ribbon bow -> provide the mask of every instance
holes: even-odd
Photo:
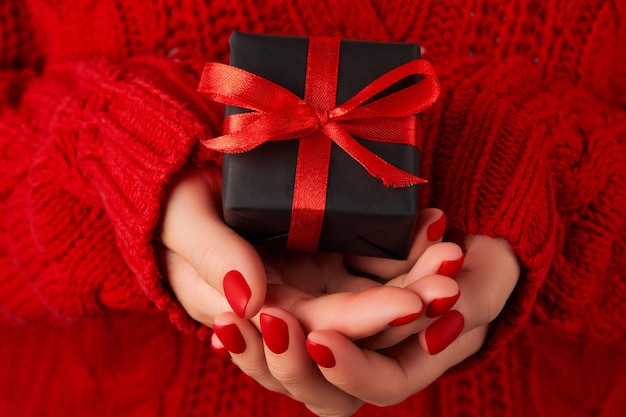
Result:
[[[331,140],[362,165],[369,174],[381,180],[385,186],[405,187],[426,181],[389,163],[360,144],[354,137],[375,141],[418,146],[420,120],[414,116],[432,105],[439,95],[439,85],[432,66],[425,60],[413,60],[382,75],[341,105],[335,105],[339,59],[339,39],[310,37],[304,99],[283,87],[250,72],[220,63],[206,63],[197,90],[212,100],[224,104],[252,110],[251,112],[232,115],[224,120],[224,135],[200,141],[207,148],[225,153],[239,153],[248,151],[266,142],[300,138],[300,147],[297,164],[306,168],[297,168],[291,226],[288,246],[307,250],[316,250],[324,211],[328,166],[320,168],[314,165],[328,165]],[[422,77],[420,81],[393,93],[371,101],[378,93],[406,78],[418,75]],[[305,228],[311,229],[293,243],[292,232]],[[299,193],[297,189],[302,182],[310,183],[305,192]],[[311,193],[319,195],[310,198]]]
[[[285,88],[261,77],[241,69],[218,63],[207,63],[202,74],[198,90],[216,102],[249,109],[255,112],[229,116],[224,122],[225,135],[201,141],[204,146],[223,153],[239,153],[248,151],[266,142],[299,138],[304,141],[314,132],[321,131],[366,169],[370,175],[380,178],[386,186],[403,187],[420,183],[425,181],[395,167],[358,143],[353,136],[376,141],[416,145],[415,138],[419,137],[418,119],[414,115],[428,108],[439,96],[439,86],[431,65],[425,60],[415,60],[394,69],[378,78],[346,102],[329,110],[316,108]],[[390,95],[361,106],[365,102],[386,88],[411,75],[423,75],[421,81]]]

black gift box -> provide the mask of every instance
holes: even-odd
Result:
[[[384,186],[380,180],[371,176],[364,168],[333,143],[330,162],[326,207],[318,250],[388,258],[405,259],[409,251],[416,223],[418,204],[418,187],[393,188]],[[291,140],[266,143],[248,152],[223,155],[223,205],[225,221],[229,226],[252,242],[262,242],[285,247],[290,224],[295,172],[299,140]],[[230,39],[231,55],[229,64],[256,74],[288,89],[303,98],[307,62],[308,38],[251,34],[235,32]],[[337,95],[337,104],[343,103],[381,75],[403,64],[420,57],[420,47],[416,44],[374,42],[341,40]],[[383,143],[357,139],[361,144],[390,163],[414,175],[419,175],[419,150],[411,145]],[[420,80],[415,75],[383,91],[383,95]],[[243,109],[227,106],[226,115],[241,113]]]

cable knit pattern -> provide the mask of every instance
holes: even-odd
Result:
[[[442,96],[424,115],[423,173],[431,182],[421,189],[423,203],[445,209],[451,228],[508,239],[523,265],[523,277],[480,352],[404,403],[385,409],[365,405],[356,416],[551,416],[624,416],[621,401],[626,392],[626,225],[623,214],[626,210],[626,60],[621,59],[626,41],[626,4],[620,1],[564,0],[454,0],[411,2],[387,0],[269,0],[265,2],[182,0],[8,0],[0,4],[0,206],[0,370],[0,416],[80,415],[189,416],[310,415],[305,406],[267,391],[211,352],[205,339],[210,331],[191,320],[163,282],[154,259],[153,233],[158,222],[163,191],[172,176],[188,161],[220,162],[218,156],[197,147],[198,139],[219,135],[223,109],[200,98],[195,91],[203,61],[228,61],[228,39],[233,30],[300,35],[322,35],[375,40],[419,42],[441,78]]]

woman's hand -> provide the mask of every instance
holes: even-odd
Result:
[[[468,236],[465,240],[466,249],[465,262],[456,279],[460,289],[461,295],[454,309],[433,320],[426,329],[390,348],[377,351],[362,348],[338,332],[331,330],[315,331],[308,334],[307,346],[311,355],[318,363],[325,378],[343,391],[366,402],[381,405],[395,404],[426,387],[447,370],[475,353],[484,344],[488,326],[500,313],[519,279],[520,269],[517,259],[506,241],[482,236]],[[407,283],[419,281],[420,277],[409,273],[406,278]]]
[[[459,297],[459,283],[438,273],[452,275],[459,270],[463,258],[459,246],[440,242],[446,220],[438,209],[428,209],[421,213],[420,222],[409,260],[404,262],[358,257],[347,258],[331,254],[257,253],[254,248],[224,225],[219,214],[220,179],[217,168],[209,168],[185,172],[172,189],[164,215],[162,235],[164,246],[164,271],[179,301],[196,320],[215,328],[212,344],[217,351],[230,356],[235,364],[269,389],[287,394],[302,402],[318,414],[331,415],[350,415],[365,401],[380,404],[388,404],[419,390],[451,366],[478,349],[485,334],[469,330],[474,326],[470,320],[464,320],[463,335],[441,354],[434,357],[427,353],[433,347],[431,325],[440,314],[440,324]],[[392,396],[379,374],[406,373],[403,385],[393,384],[397,389]],[[223,281],[230,271],[239,271],[244,291],[234,291]],[[355,369],[371,360],[375,378],[361,378]],[[319,351],[326,352],[328,361],[332,358],[335,366],[316,366],[306,349],[307,344],[313,357],[320,362]],[[439,336],[438,347],[444,349],[446,342]],[[472,253],[473,241],[468,241],[468,254]],[[469,273],[466,265],[462,273]]]

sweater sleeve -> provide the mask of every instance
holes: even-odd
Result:
[[[539,67],[524,59],[512,58],[496,63],[482,63],[472,59],[439,68],[443,89],[440,102],[425,115],[425,127],[428,133],[425,143],[425,170],[432,181],[425,200],[447,212],[449,227],[468,233],[505,238],[511,245],[524,268],[519,283],[504,309],[492,325],[490,335],[484,347],[473,359],[488,359],[523,326],[539,322],[591,337],[617,339],[626,336],[626,307],[623,302],[626,289],[624,252],[626,224],[623,215],[626,210],[626,170],[622,169],[625,157],[626,115],[623,109],[604,103],[593,95],[571,84],[559,81],[544,82]],[[470,366],[477,360],[470,360],[463,366]]]
[[[3,270],[0,282],[0,309],[10,321],[17,322],[46,319],[71,320],[96,314],[105,309],[142,310],[158,308],[168,311],[181,328],[192,325],[160,278],[154,255],[153,232],[159,220],[160,203],[168,180],[198,153],[195,147],[199,138],[211,137],[222,126],[220,110],[200,100],[195,92],[199,75],[197,66],[160,57],[139,57],[117,63],[99,60],[61,64],[47,68],[40,76],[23,73],[12,74],[22,87],[3,95],[10,98],[0,108],[0,151],[4,160],[0,170],[0,264]]]

